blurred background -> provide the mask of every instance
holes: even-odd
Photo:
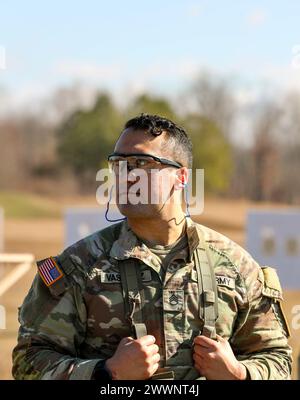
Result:
[[[252,1],[238,3],[233,1],[157,1],[146,2],[130,1],[54,1],[46,3],[30,0],[23,3],[13,0],[0,6],[0,206],[3,210],[3,222],[0,226],[0,251],[4,254],[32,254],[36,260],[62,252],[65,243],[64,210],[70,206],[96,206],[96,171],[106,165],[106,159],[127,119],[141,112],[161,114],[184,126],[192,139],[194,148],[194,168],[205,168],[205,196],[204,213],[193,219],[228,236],[243,246],[246,246],[247,214],[250,209],[299,211],[300,191],[299,177],[300,165],[300,35],[299,24],[300,4],[292,1]],[[18,326],[17,309],[21,304],[35,274],[35,266],[12,278],[10,273],[18,267],[17,262],[0,256],[0,318],[7,320],[0,330],[0,379],[11,379],[11,351],[15,344]],[[298,289],[284,290],[285,299],[284,308],[291,327],[290,342],[294,350],[294,380],[298,377],[297,364],[300,342],[300,280]],[[300,225],[296,244],[300,270]],[[1,294],[1,279],[6,285]]]

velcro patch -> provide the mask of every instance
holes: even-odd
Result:
[[[233,289],[235,288],[235,279],[230,277],[220,275],[216,275],[216,281],[217,285],[221,286],[225,286],[230,288]]]
[[[180,289],[173,290],[165,289],[163,291],[163,307],[164,311],[181,311],[183,310],[184,302],[184,290]]]
[[[279,298],[277,299],[282,299],[282,290],[278,276],[276,270],[273,268],[265,266],[263,266],[262,269],[264,277],[264,281],[263,294],[268,297]]]
[[[46,286],[50,286],[55,282],[62,278],[63,274],[53,257],[48,258],[41,261],[37,262],[38,270],[39,273]]]
[[[266,286],[267,286],[272,289],[276,290],[280,292],[282,291],[279,279],[277,273],[275,269],[270,267],[264,267],[262,268],[263,272],[265,281]]]
[[[101,271],[100,275],[101,283],[120,283],[121,281],[121,277],[119,273],[117,272],[105,272]],[[146,270],[141,272],[141,278],[143,282],[148,282],[152,280],[151,273],[151,271],[150,270]]]

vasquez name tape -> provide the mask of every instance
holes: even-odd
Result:
[[[52,284],[64,276],[53,257],[51,257],[37,263],[38,267],[38,271],[42,279],[47,286],[51,286]]]
[[[115,272],[105,272],[101,271],[100,278],[102,283],[120,283],[121,281],[121,277],[119,273]],[[148,282],[152,280],[151,273],[151,271],[147,270],[141,272],[141,278],[143,282]]]

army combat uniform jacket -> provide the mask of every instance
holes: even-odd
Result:
[[[160,259],[133,233],[126,220],[97,232],[69,247],[58,256],[37,262],[39,270],[19,312],[20,325],[18,343],[13,352],[13,375],[15,379],[91,379],[97,361],[112,357],[122,337],[132,336],[132,327],[126,315],[126,308],[119,270],[133,260],[138,264],[143,294],[142,313],[148,334],[155,336],[161,355],[160,367],[174,371],[175,379],[196,379],[200,377],[193,365],[193,339],[202,332],[204,322],[199,304],[199,292],[198,277],[193,256],[202,236],[215,276],[217,292],[218,317],[215,324],[217,334],[228,340],[236,356],[246,367],[249,379],[290,379],[291,367],[291,349],[287,344],[288,327],[281,309],[282,293],[275,269],[260,267],[246,251],[225,236],[187,218],[187,248],[182,250],[163,268]],[[56,274],[47,280],[45,268],[49,262]]]

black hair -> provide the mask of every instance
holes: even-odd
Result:
[[[123,129],[143,130],[150,133],[154,136],[158,136],[164,132],[167,134],[167,142],[162,146],[173,153],[174,161],[181,163],[184,166],[191,168],[193,159],[192,150],[192,143],[185,130],[169,119],[156,115],[141,113],[141,114],[127,121]]]

